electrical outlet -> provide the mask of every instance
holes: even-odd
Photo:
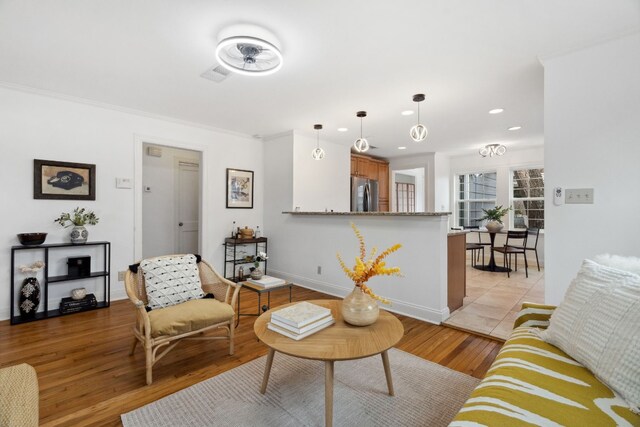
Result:
[[[125,271],[122,271],[118,272],[118,281],[124,281],[125,277]]]
[[[323,267],[319,266],[317,268],[317,274],[320,275],[322,274],[322,268]]]

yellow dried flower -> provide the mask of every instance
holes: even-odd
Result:
[[[355,264],[351,269],[346,265],[338,252],[337,257],[342,269],[349,278],[354,282],[355,286],[360,287],[364,293],[385,304],[390,304],[389,300],[375,294],[365,283],[372,277],[378,275],[401,276],[400,267],[387,267],[383,259],[400,248],[402,244],[396,244],[377,255],[377,248],[373,246],[369,259],[366,259],[367,252],[363,236],[352,221],[351,226],[359,242],[360,257],[355,257]]]

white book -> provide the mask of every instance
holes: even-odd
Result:
[[[292,339],[297,341],[302,339],[313,334],[322,330],[334,324],[334,320],[335,319],[331,318],[330,322],[325,323],[314,328],[306,332],[301,334],[297,334],[286,329],[280,327],[276,325],[271,322],[268,323],[267,327],[271,330]]]
[[[275,318],[271,318],[271,323],[277,326],[290,331],[296,334],[302,334],[319,326],[332,322],[334,320],[330,313],[325,317],[320,319],[303,327],[299,328],[294,327],[282,322]]]
[[[325,317],[331,314],[331,310],[305,301],[293,305],[276,311],[272,313],[271,318],[297,328],[301,328],[307,325]]]
[[[270,276],[265,275],[260,279],[259,280],[253,279],[247,279],[248,282],[254,284],[267,288],[270,287],[282,285],[286,284],[286,281],[282,279]]]

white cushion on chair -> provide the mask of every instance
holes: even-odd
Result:
[[[148,307],[152,309],[167,307],[194,299],[201,299],[204,295],[202,288],[195,255],[185,255],[183,256],[167,256],[152,258],[141,261],[140,266],[143,272],[148,303]]]
[[[599,379],[625,398],[634,412],[640,412],[640,327],[640,275],[585,260],[580,270],[568,289],[563,301],[554,312],[550,320],[549,329],[538,334],[546,341],[560,348],[595,374]]]

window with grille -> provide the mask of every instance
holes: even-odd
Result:
[[[481,173],[474,173],[457,176],[456,202],[457,214],[457,226],[474,226],[481,225],[479,220],[484,214],[483,209],[487,209],[494,208],[496,204],[496,180],[497,176],[496,172],[485,172]]]
[[[396,212],[415,212],[415,185],[410,183],[396,183]]]
[[[532,227],[544,229],[544,168],[536,168],[534,169],[523,169],[513,170],[512,175],[512,202],[515,228],[523,228]]]

